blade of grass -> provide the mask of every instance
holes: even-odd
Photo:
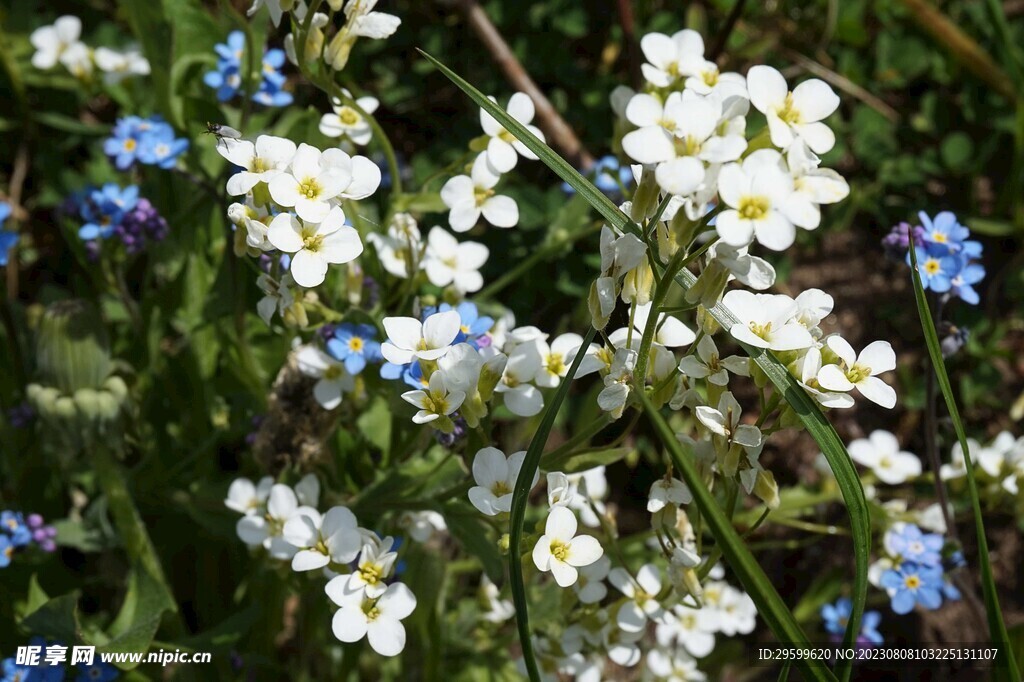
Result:
[[[546,408],[540,424],[529,446],[514,487],[510,518],[509,569],[518,630],[524,659],[531,681],[537,682],[541,679],[533,651],[531,632],[529,627],[528,604],[523,574],[521,546],[525,511],[534,474],[538,469],[543,450],[559,409],[568,392],[570,384],[585,355],[584,351],[594,339],[597,330],[590,328],[565,377]]]
[[[675,469],[680,473],[692,494],[694,502],[700,510],[730,566],[754,601],[759,615],[783,643],[800,646],[809,646],[806,637],[790,611],[714,497],[705,485],[701,476],[664,418],[651,402],[644,391],[638,391],[637,395],[644,411],[671,457]],[[808,677],[818,680],[836,680],[822,661],[802,660],[797,662]]]
[[[819,408],[775,356],[766,351],[740,344],[751,358],[757,363],[792,407],[824,453],[835,476],[850,517],[852,538],[855,557],[855,572],[852,595],[853,608],[843,640],[843,646],[852,647],[858,634],[867,594],[867,570],[871,544],[870,521],[867,503],[859,477],[844,445]],[[473,101],[491,115],[561,178],[568,183],[613,227],[642,236],[640,228],[613,203],[573,167],[528,130],[470,84],[437,60],[421,50],[422,54]],[[709,311],[719,324],[727,329],[738,320],[720,303]],[[691,287],[697,278],[685,268],[674,279],[685,291]],[[850,678],[853,661],[842,661],[837,667],[837,675],[842,681]]]
[[[1021,679],[1013,652],[1009,644],[1010,640],[1002,615],[990,562],[988,545],[986,537],[974,467],[963,425],[942,356],[940,343],[919,273],[915,244],[911,241],[910,250],[912,278],[916,303],[931,363],[947,406],[964,458],[969,493],[977,537],[982,589],[989,623],[991,641],[999,647],[999,655],[1004,665],[995,667],[994,673],[1003,679],[1016,681]]]

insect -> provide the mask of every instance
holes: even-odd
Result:
[[[235,129],[225,125],[208,122],[206,123],[207,128],[204,134],[210,134],[215,136],[218,140],[218,144],[225,139],[237,139],[241,138],[241,133]]]

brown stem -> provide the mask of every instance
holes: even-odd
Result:
[[[594,161],[593,157],[525,70],[513,53],[507,43],[476,0],[459,0],[455,3],[463,13],[468,23],[514,87],[528,95],[534,102],[538,125],[552,145],[557,148],[576,166],[585,170],[590,168]]]
[[[623,31],[630,81],[633,89],[639,89],[643,81],[641,67],[641,55],[638,42],[635,33],[635,21],[631,0],[618,0],[618,10],[620,21]]]
[[[784,54],[808,72],[828,82],[837,88],[855,97],[874,109],[891,122],[897,122],[900,117],[897,111],[879,98],[847,78],[796,51],[784,48]]]

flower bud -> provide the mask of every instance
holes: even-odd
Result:
[[[720,330],[720,326],[705,306],[701,305],[697,308],[696,317],[699,327],[707,336],[712,336]]]
[[[81,388],[99,388],[109,375],[111,362],[107,334],[94,307],[85,301],[69,300],[52,304],[43,316],[38,333],[37,348],[37,363],[44,383],[59,389],[63,393],[70,394]]]
[[[477,386],[480,399],[485,402],[490,400],[494,390],[501,378],[504,372],[509,358],[503,353],[498,353],[487,359],[482,366]]]
[[[778,485],[771,471],[761,470],[758,472],[753,492],[758,498],[762,500],[769,509],[777,509],[780,503]]]
[[[654,212],[657,207],[659,190],[653,169],[644,169],[637,189],[632,198],[630,210],[630,218],[637,223],[643,221]]]
[[[654,282],[653,270],[648,262],[644,261],[640,265],[626,273],[623,282],[621,297],[624,302],[634,302],[638,305],[647,305],[651,300],[651,294]]]

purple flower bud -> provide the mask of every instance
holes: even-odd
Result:
[[[41,515],[36,513],[32,513],[27,516],[26,522],[29,527],[33,529],[39,529],[44,525],[44,520]]]
[[[365,302],[368,307],[372,307],[376,305],[380,297],[380,290],[379,285],[375,279],[367,275],[363,280],[363,287],[365,295]]]
[[[30,425],[35,416],[35,411],[28,402],[24,402],[9,409],[7,413],[7,420],[13,428],[20,429],[25,428]]]
[[[926,234],[924,228],[918,225],[912,226],[906,222],[902,222],[893,227],[889,234],[882,241],[882,245],[887,257],[896,261],[903,262],[910,245],[910,236],[912,232],[915,243],[921,243]]]

